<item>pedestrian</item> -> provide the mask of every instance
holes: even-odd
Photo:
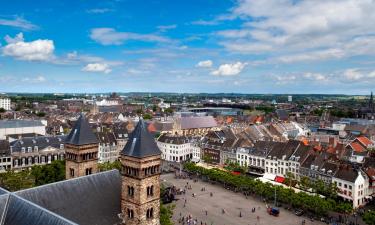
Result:
[[[241,211],[240,210],[239,217],[242,217]]]
[[[208,212],[206,209],[205,211],[206,217],[208,213]]]

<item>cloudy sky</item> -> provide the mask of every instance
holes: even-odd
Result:
[[[375,86],[375,0],[196,0],[182,1],[124,0],[102,1],[85,0],[75,1],[13,1],[2,2],[0,9],[0,92],[106,92],[115,91],[128,92],[132,91],[193,92],[279,93],[323,93],[368,94]]]

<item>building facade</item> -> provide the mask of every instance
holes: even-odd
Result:
[[[0,108],[2,108],[6,110],[11,110],[11,100],[8,98],[4,98],[0,97]]]
[[[63,160],[65,157],[65,136],[39,136],[37,137],[27,137],[23,138],[10,142],[10,152],[12,159],[12,169],[17,170],[22,170],[31,168],[34,165],[42,165],[49,164],[55,160]]]
[[[194,144],[193,140],[188,138],[184,136],[174,135],[163,134],[157,139],[157,144],[162,154],[161,153],[161,158],[164,160],[174,162],[182,162],[193,159],[194,154],[196,158],[200,157],[195,150],[196,146]]]

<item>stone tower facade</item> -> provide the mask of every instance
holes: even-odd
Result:
[[[143,120],[140,120],[133,132],[129,137],[128,141],[121,153],[121,158],[120,158],[122,166],[121,172],[122,178],[122,188],[121,205],[123,224],[126,225],[134,225],[138,224],[147,225],[160,225],[160,175],[161,153],[155,142],[154,138],[148,132]]]
[[[66,179],[69,179],[83,176],[95,173],[97,173],[98,169],[98,153],[99,143],[95,135],[90,127],[88,122],[83,114],[81,114],[70,133],[67,137],[65,141],[65,149],[66,155],[65,159],[66,163]]]

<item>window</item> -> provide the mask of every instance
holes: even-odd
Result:
[[[127,215],[129,219],[135,218],[134,217],[134,211],[131,209],[127,209]]]
[[[70,176],[73,177],[75,176],[74,171],[74,169],[72,168],[70,168]]]
[[[127,185],[128,189],[128,196],[133,197],[134,195],[134,187],[128,186]]]
[[[147,219],[153,218],[153,208],[149,208],[151,209],[147,209],[146,216]]]
[[[88,175],[92,174],[92,168],[86,168],[86,175]]]

